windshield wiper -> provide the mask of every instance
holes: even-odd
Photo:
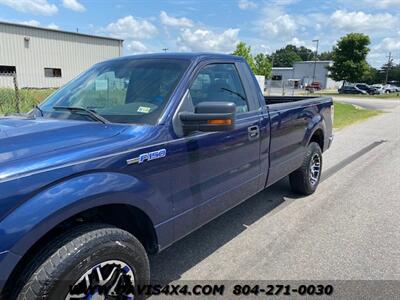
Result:
[[[38,105],[34,105],[33,108],[40,112],[41,116],[43,117],[44,116],[44,112],[43,111]]]
[[[243,100],[246,101],[246,98],[244,96],[237,92],[229,89],[227,88],[222,87],[221,89],[231,93],[238,96]]]
[[[109,123],[109,121],[103,117],[96,113],[92,110],[87,109],[83,107],[78,107],[60,106],[54,106],[53,109],[56,110],[67,110],[71,112],[84,112],[94,120],[104,123],[104,124]]]

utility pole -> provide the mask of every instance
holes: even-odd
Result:
[[[313,40],[312,41],[312,42],[316,42],[316,49],[314,59],[314,65],[313,74],[313,78],[312,82],[316,81],[315,80],[316,65],[317,61],[318,50],[319,40],[317,39]]]
[[[389,52],[387,67],[385,80],[385,84],[387,84],[388,80],[388,78],[392,62],[393,62],[393,59],[391,57],[391,52]]]
[[[168,49],[169,48],[163,48],[162,50],[166,53]]]

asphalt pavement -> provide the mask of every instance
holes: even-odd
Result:
[[[363,98],[347,96],[334,96],[333,99],[335,101],[346,103],[354,104],[367,109],[380,110],[386,111],[390,112],[390,111],[398,106],[400,102],[400,97],[396,99],[396,98],[381,99],[377,98],[367,97]]]
[[[307,197],[299,197],[291,193],[287,179],[282,180],[216,219],[162,252],[150,258],[152,279],[172,283],[178,280],[363,280],[400,280],[400,102],[392,100],[370,100],[370,104],[387,112],[361,123],[336,131],[332,147],[324,154],[323,179],[316,193]]]

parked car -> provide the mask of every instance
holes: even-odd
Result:
[[[388,84],[384,86],[385,93],[392,93],[400,91],[398,90],[400,89],[396,86],[389,84]]]
[[[148,284],[150,276],[148,254],[157,253],[219,215],[288,175],[293,191],[303,195],[313,194],[319,184],[322,167],[322,153],[330,147],[332,140],[333,101],[331,97],[264,97],[251,70],[243,58],[229,55],[207,54],[173,54],[166,53],[123,57],[97,64],[60,89],[26,116],[0,118],[0,293],[7,299],[133,299],[133,287]]]
[[[395,92],[400,92],[400,86],[394,85],[392,85],[395,90]]]
[[[374,84],[371,86],[377,90],[375,91],[379,94],[381,94],[385,93],[385,89],[383,85],[381,84]]]
[[[338,93],[341,94],[361,94],[366,95],[367,93],[367,92],[353,85],[345,85],[338,89]]]
[[[356,83],[358,84],[353,85],[357,88],[366,92],[371,95],[380,93],[375,89],[375,88],[364,83]]]

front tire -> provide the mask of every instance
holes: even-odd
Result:
[[[19,291],[14,297],[19,300],[67,299],[89,299],[95,295],[124,296],[116,299],[129,299],[123,297],[133,297],[132,289],[125,289],[122,293],[120,287],[134,286],[148,284],[150,276],[149,262],[145,250],[139,241],[128,232],[112,226],[103,224],[90,224],[76,227],[54,240],[47,246],[45,251],[32,259],[32,264],[23,272]]]
[[[315,192],[319,183],[321,175],[322,167],[322,152],[320,146],[316,142],[311,142],[307,148],[305,157],[303,163],[301,167],[290,174],[289,177],[291,187],[294,192],[303,195],[309,195]]]

